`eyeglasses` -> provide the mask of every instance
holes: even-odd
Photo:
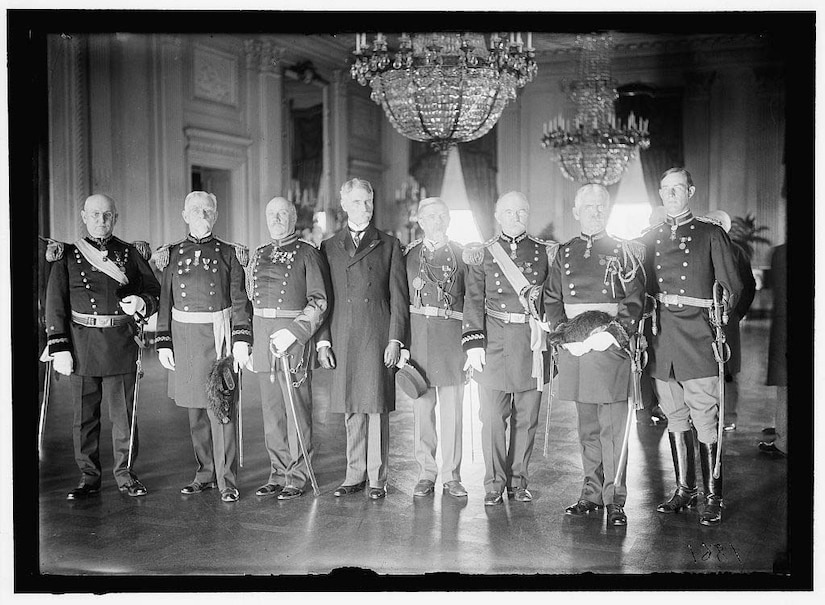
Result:
[[[686,192],[688,188],[686,184],[679,184],[669,187],[660,187],[659,191],[663,194],[668,194],[666,193],[672,192],[678,194],[682,194]]]

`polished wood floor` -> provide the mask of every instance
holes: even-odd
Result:
[[[626,528],[606,527],[604,515],[571,519],[562,510],[579,496],[581,468],[574,406],[553,402],[548,456],[542,457],[546,394],[530,470],[534,502],[483,507],[483,465],[477,412],[470,423],[470,400],[465,401],[463,482],[470,494],[463,502],[437,492],[434,497],[412,497],[417,472],[412,453],[413,418],[410,400],[399,394],[398,410],[391,415],[389,494],[385,501],[369,501],[363,493],[336,499],[331,492],[343,480],[345,434],[341,415],[329,414],[328,374],[319,370],[314,377],[315,467],[323,494],[316,499],[310,493],[290,503],[256,498],[254,490],[267,479],[268,463],[263,445],[259,391],[254,378],[246,376],[244,392],[244,465],[240,473],[240,502],[223,504],[215,490],[187,498],[178,491],[195,473],[186,413],[165,396],[166,377],[153,352],[148,356],[139,412],[142,446],[135,469],[150,491],[148,497],[132,498],[118,493],[111,474],[110,425],[105,417],[101,441],[104,481],[100,496],[74,503],[64,498],[79,477],[72,455],[71,412],[67,380],[54,381],[39,483],[39,540],[40,572],[51,575],[108,575],[325,574],[343,567],[365,568],[381,574],[422,574],[441,571],[468,574],[649,574],[655,572],[770,572],[787,549],[787,460],[767,457],[756,450],[762,428],[772,423],[773,389],[764,386],[768,325],[763,319],[743,325],[744,357],[738,430],[725,436],[726,475],[724,520],[718,529],[699,526],[696,511],[669,516],[656,513],[655,507],[673,488],[672,466],[665,427],[635,423],[631,436]]]

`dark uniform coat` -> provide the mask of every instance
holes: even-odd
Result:
[[[406,269],[411,306],[440,308],[448,312],[463,312],[466,266],[462,258],[463,247],[459,243],[451,241],[431,252],[421,239],[405,247]],[[430,386],[446,386],[464,384],[463,364],[465,356],[461,346],[462,322],[457,318],[433,317],[410,313],[410,340],[409,347],[412,361],[422,374]],[[440,292],[436,280],[444,282],[444,293]],[[423,285],[417,297],[415,283]]]
[[[552,265],[544,290],[545,319],[551,329],[568,319],[564,305],[591,304],[617,304],[616,319],[628,336],[636,332],[642,314],[645,294],[645,280],[643,263],[643,249],[639,244],[615,239],[603,231],[591,237],[583,235],[576,237],[561,246]],[[577,357],[560,346],[558,357],[559,381],[559,399],[585,403],[609,403],[627,400],[630,377],[630,358],[624,350],[612,345],[606,351],[591,351]]]
[[[159,249],[154,256],[156,266],[163,271],[157,325],[156,347],[173,349],[175,354],[175,371],[171,373],[168,394],[180,407],[207,408],[206,387],[209,373],[216,358],[214,331],[211,323],[181,323],[172,319],[172,308],[188,312],[214,312],[231,307],[231,341],[253,343],[242,262],[247,263],[247,251],[245,247],[225,242],[212,235],[199,239],[190,234],[187,238]],[[222,356],[232,353],[223,351]]]
[[[464,257],[467,267],[462,343],[464,350],[481,347],[486,349],[486,362],[482,372],[474,372],[473,376],[479,384],[495,390],[511,393],[537,389],[537,379],[531,376],[533,352],[530,347],[531,330],[528,323],[506,323],[485,313],[485,306],[499,312],[526,314],[525,307],[489,250],[490,246],[497,241],[508,255],[512,253],[511,243],[515,245],[515,264],[520,269],[531,286],[543,284],[548,274],[549,265],[557,250],[559,244],[542,241],[524,233],[512,240],[503,234],[485,242],[482,247],[474,250],[466,249]]]
[[[729,238],[721,226],[688,212],[681,216],[651,227],[639,238],[646,248],[647,290],[653,296],[659,293],[687,296],[702,299],[712,299],[713,284],[716,279],[729,295],[732,307],[737,304],[743,289]],[[658,335],[653,337],[649,351],[648,371],[653,378],[668,382],[672,372],[678,382],[718,375],[718,367],[712,351],[714,336],[708,309],[695,306],[673,304],[667,305],[660,302],[658,306]]]
[[[745,250],[738,243],[731,241],[731,248],[735,257],[735,261],[743,288],[735,309],[730,313],[728,322],[724,330],[731,354],[729,360],[726,364],[726,374],[737,374],[741,369],[741,353],[740,322],[745,316],[753,301],[755,294],[755,281],[751,267],[750,260]]]
[[[97,249],[107,251],[107,262],[114,262],[126,275],[130,283],[122,286],[111,277],[91,265],[74,244],[64,244],[62,251],[52,253],[54,260],[49,278],[46,300],[46,318],[49,352],[72,351],[74,359],[74,373],[80,376],[108,376],[135,372],[138,348],[134,338],[136,331],[133,321],[121,326],[104,328],[78,325],[72,321],[71,311],[93,315],[124,315],[119,303],[125,296],[138,295],[146,302],[146,317],[157,311],[160,287],[147,261],[135,245],[127,243],[115,237],[108,238],[104,243],[96,238],[84,238]],[[136,242],[144,251],[148,257],[148,243]]]
[[[395,410],[395,369],[386,369],[383,360],[384,351],[391,338],[405,343],[408,334],[409,302],[404,261],[399,241],[370,225],[364,232],[357,251],[353,249],[353,242],[346,227],[321,244],[321,250],[328,262],[331,277],[333,310],[318,336],[318,340],[330,340],[337,365],[333,371],[331,413],[386,413]]]
[[[254,346],[253,351],[253,372],[269,372],[271,368],[270,336],[281,329],[288,329],[298,340],[288,349],[292,357],[292,368],[302,362],[304,371],[309,368],[314,356],[314,336],[326,317],[329,309],[327,291],[329,276],[326,260],[320,252],[310,244],[300,240],[295,233],[277,242],[270,242],[257,248],[251,257],[247,270],[247,292],[254,309],[264,308],[300,312],[296,318],[271,318],[253,315]]]

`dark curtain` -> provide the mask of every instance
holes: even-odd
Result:
[[[637,118],[641,117],[649,121],[650,147],[639,152],[648,197],[652,205],[661,205],[658,193],[660,176],[667,169],[674,166],[683,166],[684,162],[682,102],[683,88],[655,89],[642,84],[629,84],[618,89],[620,95],[616,102],[616,117],[625,123],[631,110]]]
[[[493,208],[498,195],[496,186],[497,164],[497,129],[495,126],[491,131],[479,139],[458,145],[460,162],[470,205],[477,226],[483,238],[492,237],[495,228],[493,216]],[[410,152],[410,175],[414,177],[420,186],[425,188],[427,196],[440,196],[446,167],[439,152],[432,149],[428,143],[411,141]]]
[[[302,190],[310,190],[312,198],[316,197],[319,189],[322,170],[323,125],[322,118],[323,105],[319,104],[311,107],[299,109],[291,109],[293,128],[293,134],[291,146],[291,171],[292,179],[297,180]]]

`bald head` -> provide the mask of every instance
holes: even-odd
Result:
[[[511,191],[500,196],[496,203],[495,212],[495,219],[499,224],[503,233],[511,237],[515,237],[525,232],[529,215],[530,206],[526,197],[523,193],[516,191]]]
[[[193,191],[185,197],[184,208],[182,215],[185,222],[189,225],[190,233],[196,237],[203,237],[210,233],[217,219],[217,200],[214,194],[202,191]]]
[[[102,238],[109,237],[112,233],[117,220],[117,212],[115,204],[112,198],[104,194],[93,194],[86,199],[84,203],[84,207],[81,213],[82,220],[90,236],[98,238]]]
[[[265,210],[265,214],[267,225],[270,235],[274,239],[282,239],[289,235],[294,231],[297,220],[297,211],[293,203],[282,197],[275,197],[268,202]]]

